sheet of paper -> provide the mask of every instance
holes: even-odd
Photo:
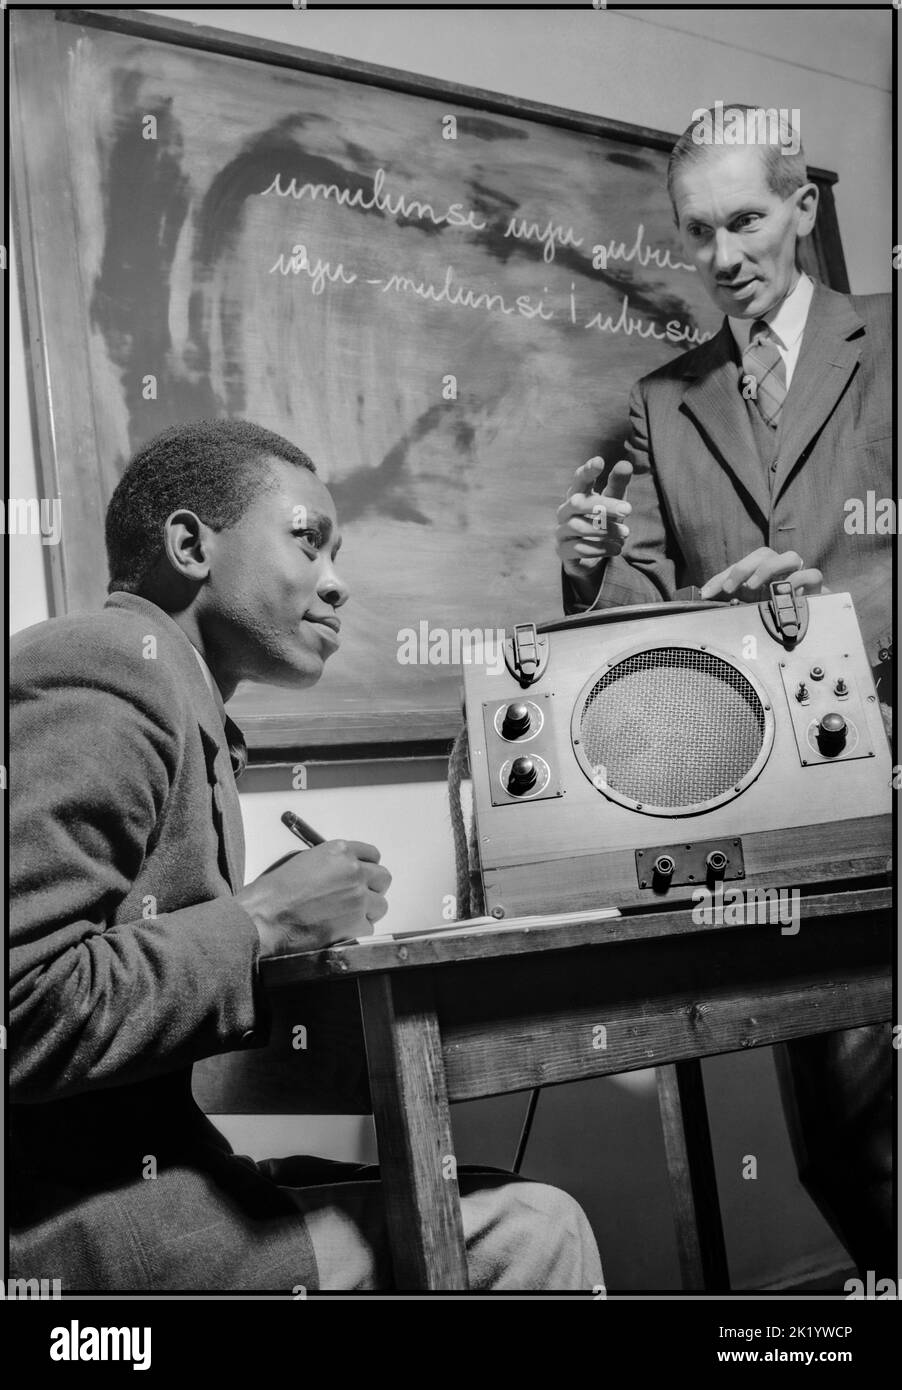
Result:
[[[574,923],[599,921],[620,916],[619,910],[612,907],[587,911],[583,910],[565,913],[533,915],[515,918],[501,919],[489,916],[442,923],[433,927],[417,928],[397,928],[387,932],[378,932],[372,936],[357,939],[357,944],[366,945],[381,941],[449,934],[450,933],[467,935],[506,930],[564,926]]]

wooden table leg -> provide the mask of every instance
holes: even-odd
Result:
[[[398,1290],[466,1290],[469,1284],[440,1034],[428,981],[421,976],[376,974],[358,980],[380,1166],[396,1286]]]
[[[658,1095],[672,1195],[683,1288],[696,1290],[725,1291],[729,1289],[729,1277],[700,1060],[692,1059],[656,1068]]]

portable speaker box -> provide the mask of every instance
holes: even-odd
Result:
[[[504,660],[464,666],[464,687],[478,850],[487,910],[498,917],[589,908],[689,903],[698,886],[739,885],[781,889],[886,877],[891,851],[891,755],[873,679],[850,595],[834,594],[796,600],[786,583],[773,586],[770,604],[681,603],[605,610],[545,624],[520,623],[504,641]]]

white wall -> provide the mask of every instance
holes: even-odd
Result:
[[[283,4],[273,8],[155,12],[676,132],[688,124],[693,109],[722,98],[799,109],[808,162],[838,171],[837,207],[852,288],[861,294],[890,288],[890,10],[656,9],[632,12],[532,10],[519,4],[501,11],[394,10],[304,11]],[[652,1072],[543,1092],[525,1171],[567,1188],[584,1204],[599,1238],[610,1289],[677,1288],[678,1275]],[[374,841],[394,874],[391,923],[438,921],[444,893],[453,892],[453,867],[442,769],[432,764],[311,770],[308,791],[292,794],[287,769],[247,773],[242,796],[251,876],[291,845],[277,818],[292,804],[325,833]],[[843,1253],[796,1183],[769,1057],[762,1053],[713,1059],[705,1068],[734,1286],[754,1286],[795,1273],[837,1266]],[[259,1156],[308,1150],[350,1158],[373,1153],[368,1122],[357,1120],[231,1120],[223,1122],[237,1148]],[[526,1098],[515,1095],[455,1108],[460,1160],[510,1165]],[[11,274],[11,496],[39,496],[32,448],[17,286]],[[14,631],[48,614],[40,543],[11,537],[11,626]],[[758,1180],[741,1180],[743,1157],[757,1155]]]

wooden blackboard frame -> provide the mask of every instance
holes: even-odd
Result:
[[[670,150],[677,135],[354,60],[130,10],[61,8],[11,12],[11,158],[17,250],[23,287],[25,330],[36,453],[43,496],[65,498],[66,518],[63,543],[45,548],[53,615],[68,612],[71,597],[89,590],[105,557],[76,541],[79,536],[102,534],[105,505],[100,486],[96,421],[83,410],[92,393],[84,324],[89,322],[77,265],[77,229],[61,80],[62,21],[421,96],[659,150]],[[317,759],[428,756],[445,753],[461,719],[457,708],[412,708],[402,716],[370,709],[336,715],[292,716],[267,714],[263,691],[260,711],[241,718],[255,762],[295,759],[300,745]],[[811,270],[828,286],[846,293],[849,288],[832,190],[837,174],[811,167],[808,174],[820,189],[821,204],[814,236],[802,244]],[[42,267],[54,266],[52,315]]]

